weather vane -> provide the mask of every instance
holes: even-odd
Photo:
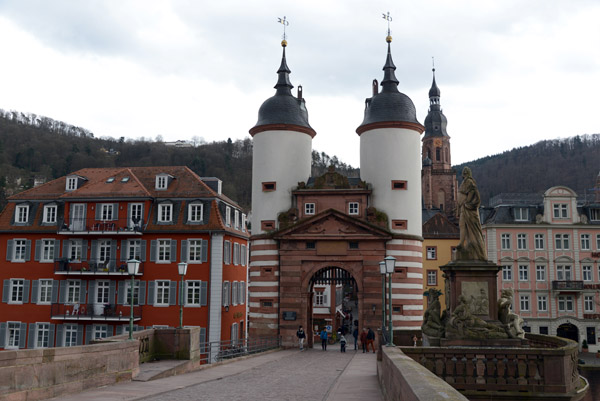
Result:
[[[392,16],[391,18],[390,14],[388,10],[387,15],[385,13],[381,14],[383,15],[383,19],[387,20],[388,28],[388,36],[391,36],[390,25],[391,20],[392,22]]]
[[[289,24],[289,21],[286,20],[286,16],[282,17],[284,18],[278,18],[278,22],[282,24],[283,26],[284,33],[283,34],[283,39],[285,42],[286,38],[286,30],[285,32],[286,26],[290,25]]]

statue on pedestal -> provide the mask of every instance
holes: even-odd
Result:
[[[504,289],[501,293],[501,297],[498,301],[498,318],[503,325],[506,332],[510,338],[523,338],[526,337],[522,328],[523,323],[523,319],[511,310],[513,295],[513,289]]]
[[[430,337],[439,338],[443,337],[445,329],[444,328],[443,319],[444,315],[441,314],[441,305],[439,299],[441,292],[435,289],[430,289],[424,294],[428,296],[428,306],[423,318],[424,323],[421,328],[423,333]]]
[[[459,217],[460,241],[457,247],[457,260],[474,260],[487,261],[487,256],[480,222],[479,209],[481,203],[480,196],[475,180],[473,179],[471,169],[465,166],[462,173],[463,181],[458,190],[458,205]]]

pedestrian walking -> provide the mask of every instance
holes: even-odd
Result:
[[[346,339],[344,335],[341,335],[340,340],[341,352],[344,353],[346,352]]]
[[[325,351],[326,351],[327,346],[328,334],[326,328],[323,328],[320,335],[322,346],[322,350]]]
[[[370,328],[368,328],[367,339],[367,353],[368,351],[369,345],[370,345],[373,351],[374,354],[375,352],[374,343],[375,335],[372,329]]]
[[[303,329],[303,327],[304,326],[300,325],[296,335],[299,341],[299,346],[301,351],[305,350],[304,349],[303,346],[306,335]]]
[[[353,331],[354,343],[354,348],[355,352],[357,350],[358,334],[358,329],[356,326]]]
[[[363,352],[364,353],[366,352],[367,342],[367,329],[365,328],[363,328],[363,330],[361,334],[360,335],[360,340]]]

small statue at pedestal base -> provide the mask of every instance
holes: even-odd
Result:
[[[461,295],[459,298],[459,303],[453,312],[445,328],[445,336],[449,339],[474,339],[478,340],[489,339],[505,339],[509,337],[502,328],[496,325],[487,322],[471,313],[471,309],[465,297]]]
[[[504,289],[501,293],[501,297],[498,301],[498,317],[504,328],[509,338],[525,338],[525,334],[522,328],[523,324],[523,319],[511,310],[513,294],[512,289]]]

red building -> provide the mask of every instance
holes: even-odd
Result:
[[[0,308],[0,348],[33,348],[76,345],[125,332],[129,329],[131,279],[127,271],[127,261],[135,258],[141,262],[134,286],[133,301],[135,330],[150,327],[178,327],[181,300],[183,300],[183,326],[201,326],[201,341],[235,340],[244,337],[246,329],[246,299],[248,236],[245,215],[237,204],[221,193],[221,181],[216,178],[201,178],[186,167],[133,167],[129,168],[95,168],[83,169],[11,197],[0,215],[0,242],[4,253],[0,267],[0,274],[3,284]],[[182,288],[178,267],[179,262],[186,262],[188,267]]]

